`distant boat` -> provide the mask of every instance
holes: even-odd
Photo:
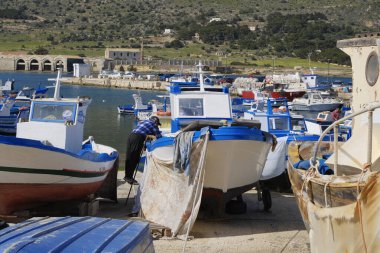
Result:
[[[301,98],[297,98],[292,101],[291,105],[291,109],[297,111],[332,111],[338,107],[343,105],[342,101],[337,99],[331,98],[324,99],[321,94],[320,92],[314,91],[313,92],[309,91]]]
[[[133,94],[133,98],[135,102],[133,105],[131,104],[126,105],[117,107],[118,111],[119,114],[132,115],[137,116],[139,112],[151,112],[152,110],[152,105],[150,104],[143,104],[141,95],[139,94]]]
[[[0,153],[2,157],[0,161],[0,214],[7,215],[20,210],[44,203],[51,202],[84,198],[88,195],[93,193],[100,187],[118,156],[118,152],[113,148],[95,143],[92,137],[83,142],[83,132],[87,108],[91,101],[89,97],[67,98],[61,98],[59,92],[61,71],[59,71],[56,83],[54,98],[45,98],[33,99],[31,103],[31,111],[28,122],[18,122],[16,136],[0,136]]]

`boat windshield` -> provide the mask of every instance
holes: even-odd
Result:
[[[33,106],[32,111],[31,121],[37,121],[52,122],[63,123],[69,121],[75,122],[76,113],[76,109],[77,103],[65,103],[59,102],[61,103],[48,102],[50,103],[42,102],[35,102]]]
[[[269,120],[269,130],[280,130],[289,131],[288,117],[270,117]]]
[[[179,99],[179,116],[204,116],[203,102],[203,98],[183,98]]]
[[[306,131],[306,125],[304,119],[293,118],[291,119],[292,129],[294,131]]]

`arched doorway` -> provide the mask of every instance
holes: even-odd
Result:
[[[57,60],[55,64],[55,71],[57,71],[59,69],[63,70],[64,69],[64,65],[62,60]]]
[[[36,59],[32,59],[30,62],[30,68],[28,68],[32,71],[38,71],[39,69],[39,63]]]
[[[18,59],[16,62],[16,70],[26,70],[26,64],[24,60],[22,59]]]
[[[123,66],[124,65],[120,65],[119,71],[122,72],[126,71],[125,70]]]
[[[51,61],[47,60],[46,59],[43,63],[42,67],[42,71],[52,71],[52,65]]]

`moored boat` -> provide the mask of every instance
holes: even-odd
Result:
[[[380,168],[380,158],[378,153],[380,140],[380,109],[380,104],[376,95],[380,90],[379,68],[380,38],[376,34],[357,38],[338,41],[337,46],[351,57],[353,71],[353,89],[361,91],[353,93],[352,105],[353,113],[336,121],[325,130],[321,137],[333,129],[337,132],[339,125],[352,118],[352,134],[350,139],[344,143],[318,141],[310,143],[294,142],[289,146],[289,154],[288,171],[294,194],[304,222],[309,234],[311,252],[377,252],[380,247],[380,242],[378,236],[380,234],[379,219],[377,212],[380,208]]]
[[[200,203],[200,196],[208,202],[211,198],[217,212],[224,211],[225,204],[234,197],[238,197],[256,185],[260,179],[269,150],[275,143],[274,137],[270,134],[260,130],[258,122],[252,121],[233,121],[230,97],[227,87],[205,87],[200,77],[201,82],[199,86],[188,87],[172,86],[170,93],[171,117],[171,133],[151,143],[148,148],[147,157],[140,186],[141,194],[141,211],[147,219],[172,228],[174,235],[187,233],[182,225],[188,223],[188,232],[194,222],[198,212]],[[200,76],[202,77],[201,63],[199,69]],[[153,183],[154,187],[150,187]]]
[[[314,91],[309,91],[301,98],[297,98],[293,100],[291,104],[291,108],[292,110],[301,111],[332,111],[338,107],[343,105],[343,101],[333,98],[323,98],[320,92]]]
[[[118,111],[119,114],[132,115],[137,116],[139,112],[151,112],[152,110],[152,105],[150,104],[143,104],[142,99],[140,94],[133,94],[133,98],[135,103],[133,105],[131,104],[126,105],[117,107]]]
[[[95,143],[92,137],[83,142],[83,132],[87,108],[91,101],[89,97],[67,98],[61,98],[59,92],[60,80],[60,71],[57,78],[54,98],[45,98],[33,99],[31,103],[31,111],[28,122],[18,122],[16,136],[0,136],[0,152],[2,156],[0,163],[0,214],[9,214],[15,211],[20,210],[44,203],[51,202],[84,198],[88,195],[94,193],[100,186],[113,166],[118,154],[115,149]]]

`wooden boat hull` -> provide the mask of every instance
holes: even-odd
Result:
[[[300,156],[304,160],[310,159],[311,149],[312,145],[303,143],[292,142],[289,147],[288,173],[296,201],[306,227],[308,229],[312,252],[366,252],[375,252],[379,249],[380,245],[378,238],[380,231],[380,217],[376,214],[380,207],[380,172],[366,172],[361,174],[359,169],[346,166],[340,168],[340,173],[345,175],[332,176],[322,175],[311,176],[307,171],[293,168],[293,164],[300,160]],[[331,144],[325,143],[323,149],[325,153],[331,152]]]
[[[9,214],[15,211],[34,207],[45,203],[61,201],[82,199],[87,196],[95,192],[99,188],[103,181],[98,181],[98,182],[83,184],[11,184],[0,184],[0,214]]]
[[[45,148],[22,145],[18,145],[17,138],[11,137],[2,137],[3,143],[0,143],[0,152],[2,155],[0,162],[0,214],[9,214],[15,211],[21,210],[26,207],[48,202],[84,198],[88,195],[94,193],[99,188],[109,172],[112,168],[117,157],[117,152],[110,156],[101,156],[89,158],[89,155],[78,156],[49,146]],[[104,146],[98,144],[99,149],[112,152],[112,148]],[[11,139],[16,140],[16,144],[4,143]],[[33,144],[37,142],[32,141]]]

